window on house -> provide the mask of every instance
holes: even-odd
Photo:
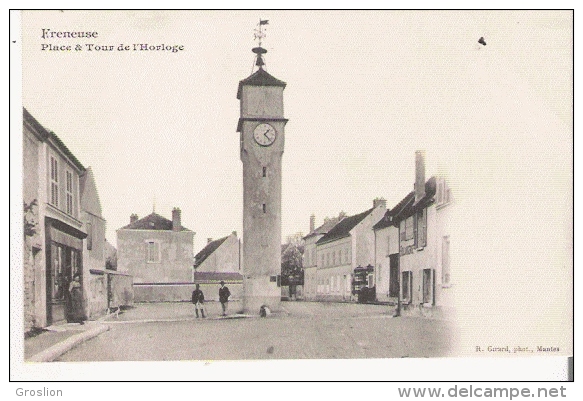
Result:
[[[444,236],[442,239],[442,285],[450,285],[450,258],[449,253],[450,241],[449,236]]]
[[[423,303],[425,304],[434,305],[434,269],[423,269],[423,278],[422,276],[423,284]]]
[[[263,213],[266,213],[266,205],[264,202],[262,206],[263,209]]]
[[[153,241],[148,241],[147,244],[147,259],[148,263],[156,263],[160,262],[160,252],[159,245],[157,242]]]
[[[446,179],[441,179],[438,184],[437,195],[437,204],[439,205],[448,203],[450,200],[450,189],[445,180]]]
[[[410,303],[411,301],[412,279],[412,272],[410,271],[406,271],[402,272],[402,293],[401,300],[406,303]]]
[[[324,267],[325,265],[325,255],[323,254],[321,254],[321,267]]]
[[[387,248],[386,252],[386,256],[388,256],[390,255],[391,247],[390,234],[387,234],[386,247]]]
[[[262,172],[262,176],[265,177],[266,177],[266,167],[263,167]]]
[[[400,235],[400,239],[401,241],[405,241],[406,239],[406,229],[405,222],[403,219],[400,223],[399,227]]]
[[[66,213],[70,215],[73,215],[73,176],[72,172],[68,171],[66,171]]]
[[[405,225],[406,236],[405,239],[408,240],[413,239],[414,237],[414,220],[413,216],[409,216],[406,220]]]
[[[58,195],[59,191],[58,168],[58,162],[55,157],[51,156],[50,159],[50,203],[58,208],[59,202]]]
[[[334,267],[336,264],[336,251],[333,251],[332,254],[333,261],[332,264]]]
[[[417,222],[417,238],[416,245],[419,247],[425,247],[427,243],[427,209],[423,209],[416,214]]]

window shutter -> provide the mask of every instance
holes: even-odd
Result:
[[[419,240],[420,227],[419,226],[419,212],[412,216],[413,220],[414,241],[414,247],[417,247],[420,241]]]
[[[423,269],[419,269],[421,270],[418,270],[419,275],[418,288],[418,301],[421,305],[423,302]]]
[[[419,236],[418,245],[420,247],[425,247],[427,243],[427,209],[422,209],[417,216],[419,221],[418,224],[418,238]]]
[[[435,299],[435,269],[431,269],[431,287],[432,285],[431,291],[431,295],[432,305],[434,305],[436,304]]]

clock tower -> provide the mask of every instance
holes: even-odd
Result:
[[[284,129],[287,121],[283,113],[283,93],[286,83],[275,78],[265,70],[263,56],[268,51],[261,47],[261,41],[265,36],[262,26],[268,23],[262,19],[254,35],[259,41],[259,46],[252,49],[256,56],[257,71],[239,83],[237,97],[240,102],[240,116],[236,131],[240,133],[240,158],[243,164],[243,237],[242,266],[244,294],[243,299],[243,312],[250,314],[258,314],[262,305],[266,306],[272,311],[278,311],[280,307],[281,290],[280,286],[281,262],[281,208],[282,186],[282,159],[285,138]]]

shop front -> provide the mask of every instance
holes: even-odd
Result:
[[[83,232],[60,221],[50,218],[46,218],[45,229],[46,227],[46,253],[47,267],[46,278],[47,300],[46,304],[47,308],[47,325],[66,320],[67,320],[69,297],[69,286],[75,275],[79,274],[81,279],[80,282],[83,283],[82,277],[83,273],[82,264],[82,259],[83,239],[87,236]]]

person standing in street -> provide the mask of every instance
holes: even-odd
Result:
[[[195,306],[196,317],[199,318],[199,308],[203,319],[204,318],[206,317],[204,311],[204,295],[202,291],[200,289],[200,285],[196,283],[196,287],[195,289],[192,293],[192,302]]]
[[[80,274],[75,274],[72,281],[69,285],[69,322],[73,322],[83,324],[86,319],[83,304],[83,296],[82,289],[80,281]]]
[[[223,311],[222,316],[226,316],[226,312],[228,304],[228,298],[229,298],[231,294],[229,290],[225,285],[224,281],[219,282],[221,286],[219,289],[219,301],[221,302],[222,310]]]

